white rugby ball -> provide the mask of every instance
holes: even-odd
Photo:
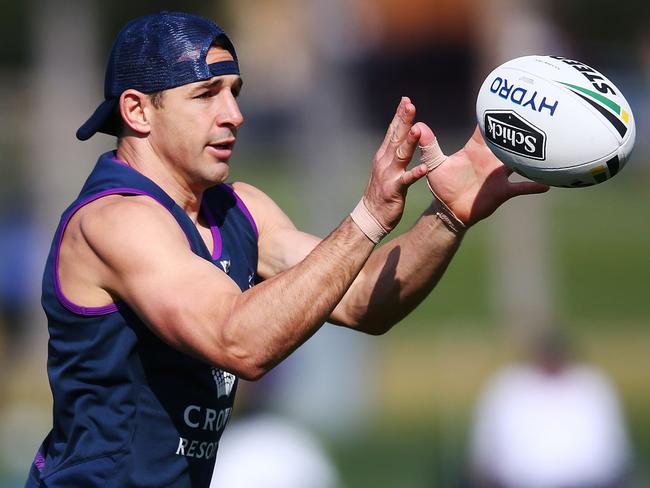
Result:
[[[557,56],[530,55],[511,60],[494,69],[486,78],[478,93],[476,109],[479,127],[488,146],[503,163],[526,178],[553,186],[568,187],[583,187],[603,182],[618,173],[630,156],[635,140],[635,122],[630,106],[618,88],[602,74],[581,62]]]

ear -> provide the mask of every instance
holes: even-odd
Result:
[[[128,89],[121,94],[119,102],[120,113],[126,127],[131,129],[141,135],[148,135],[151,129],[150,124],[149,110],[150,102],[148,96],[143,93],[133,89]]]

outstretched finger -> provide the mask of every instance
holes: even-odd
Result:
[[[536,194],[547,192],[550,188],[549,186],[544,184],[533,182],[526,181],[524,182],[513,182],[508,184],[509,190],[509,197],[513,197],[521,195]]]
[[[423,177],[428,173],[428,169],[426,164],[419,164],[410,170],[403,173],[400,178],[401,182],[404,187],[408,187]]]
[[[413,125],[416,111],[415,107],[412,103],[408,102],[403,105],[403,108],[398,118],[397,124],[392,134],[388,144],[387,150],[397,151],[400,146],[406,139]]]
[[[405,168],[411,160],[413,156],[419,140],[421,132],[417,126],[412,126],[408,132],[404,141],[399,145],[395,151],[394,161],[401,167]]]
[[[377,152],[377,154],[380,158],[383,157],[390,142],[395,136],[397,130],[398,132],[402,120],[404,116],[405,107],[410,104],[412,105],[408,97],[402,97],[396,111],[394,116],[388,128],[384,138]]]
[[[398,123],[400,113],[404,104],[407,102],[406,97],[402,97],[399,103],[394,116],[390,124],[389,125],[384,138],[378,150],[378,155],[381,156],[383,155],[387,146]]]

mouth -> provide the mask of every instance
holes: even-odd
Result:
[[[230,141],[232,142],[224,142],[212,144],[210,144],[210,146],[216,149],[221,150],[232,150],[234,146],[234,141]]]
[[[233,149],[235,144],[235,139],[229,139],[227,140],[221,141],[214,143],[208,145],[212,152],[220,159],[228,159],[232,154]]]

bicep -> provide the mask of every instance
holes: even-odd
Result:
[[[154,332],[171,345],[180,350],[213,362],[224,362],[218,356],[220,340],[220,329],[227,324],[230,313],[241,291],[234,282],[217,267],[189,251],[184,252],[180,251],[175,253],[158,252],[156,258],[143,259],[139,264],[130,266],[116,262],[113,286],[120,297],[133,308],[138,315]]]
[[[259,230],[258,247],[258,266],[257,273],[262,279],[267,279],[291,268],[303,260],[322,240],[318,237],[298,230],[286,213],[269,197],[257,188],[244,183],[235,183],[233,186],[252,214]]]
[[[312,235],[302,232],[294,228],[278,228],[271,234],[266,236],[259,244],[259,250],[258,273],[263,279],[267,279],[291,268],[300,262],[317,246],[321,239]]]

